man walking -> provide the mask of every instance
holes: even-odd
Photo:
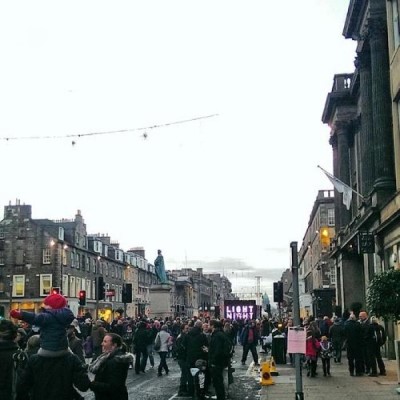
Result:
[[[243,353],[241,363],[245,365],[247,358],[248,352],[251,351],[255,365],[259,366],[258,360],[258,356],[256,346],[260,337],[256,328],[255,321],[250,321],[244,328],[242,332],[240,340],[243,347]]]

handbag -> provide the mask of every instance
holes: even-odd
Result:
[[[155,351],[159,351],[161,347],[161,340],[159,332],[156,337],[154,345],[154,349]]]

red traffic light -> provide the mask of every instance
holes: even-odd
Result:
[[[86,305],[86,292],[85,290],[81,290],[79,293],[79,305],[83,306]]]

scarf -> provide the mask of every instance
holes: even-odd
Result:
[[[107,352],[103,353],[97,358],[89,365],[89,372],[96,374],[105,363],[109,357],[111,353],[112,352]]]

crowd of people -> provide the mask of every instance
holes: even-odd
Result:
[[[331,376],[331,358],[336,363],[342,363],[342,351],[346,351],[349,372],[350,376],[366,376],[374,377],[386,375],[385,365],[382,359],[381,350],[382,346],[386,343],[386,334],[384,328],[375,317],[369,318],[367,311],[360,311],[358,315],[353,312],[347,314],[345,313],[342,318],[335,317],[331,318],[325,317],[314,320],[312,318],[305,320],[303,324],[306,330],[306,350],[305,359],[307,366],[307,375],[311,377],[317,376],[317,370],[318,360],[321,359],[324,376]]]
[[[120,316],[109,323],[103,319],[93,320],[90,315],[75,317],[67,306],[66,299],[58,294],[52,294],[45,298],[41,311],[37,313],[15,310],[10,311],[10,319],[1,319],[0,324],[0,396],[1,400],[72,399],[82,399],[82,392],[93,391],[96,399],[129,399],[126,381],[129,369],[140,375],[156,367],[159,377],[169,373],[168,358],[176,361],[181,371],[179,396],[203,398],[211,396],[210,387],[214,389],[216,399],[225,400],[224,369],[229,371],[229,380],[233,379],[231,361],[235,345],[243,340],[243,347],[257,357],[254,347],[260,335],[254,331],[254,324],[205,318],[182,318],[150,319],[146,317],[126,318]],[[155,354],[159,360],[157,367]],[[201,383],[200,375],[205,376]]]
[[[16,310],[10,312],[11,320],[0,320],[0,400],[82,399],[81,392],[93,390],[96,400],[109,399],[129,399],[126,381],[129,369],[139,375],[157,367],[158,378],[169,373],[168,358],[176,361],[181,371],[178,396],[202,399],[212,395],[210,388],[214,388],[216,400],[225,400],[227,383],[233,382],[232,358],[237,344],[243,347],[241,362],[244,366],[250,352],[255,366],[259,366],[258,345],[265,351],[269,351],[274,337],[285,337],[284,360],[289,355],[289,363],[294,364],[293,354],[287,354],[288,331],[293,324],[293,320],[277,321],[265,317],[261,320],[221,320],[205,318],[182,318],[150,319],[145,316],[134,319],[120,316],[109,323],[103,319],[93,320],[89,314],[75,318],[67,306],[65,298],[57,293],[45,298],[42,311],[38,314]],[[343,350],[347,350],[349,373],[353,376],[386,374],[380,350],[386,339],[385,331],[375,318],[370,319],[364,310],[357,315],[352,313],[342,318],[309,318],[302,321],[307,337],[304,359],[308,377],[316,377],[320,358],[324,376],[331,376],[331,359],[336,363],[341,363]],[[224,371],[228,371],[228,382],[224,381]],[[155,353],[159,361],[156,367]]]

